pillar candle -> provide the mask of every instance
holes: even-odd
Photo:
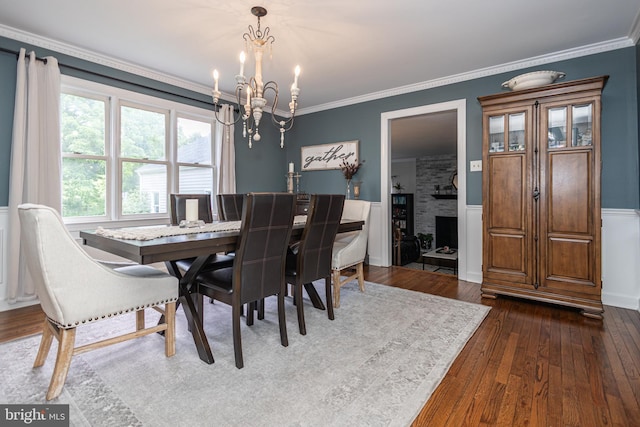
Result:
[[[186,220],[189,222],[193,222],[198,221],[198,200],[196,199],[187,199],[186,202]]]
[[[294,172],[294,164],[295,163],[291,162],[289,164],[289,172]]]

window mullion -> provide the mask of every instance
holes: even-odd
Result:
[[[209,182],[216,166],[214,157],[208,153],[210,147],[203,147],[204,140],[211,145],[213,138],[213,112],[203,109],[63,75],[63,93],[104,101],[104,124],[99,124],[97,128],[104,127],[104,157],[94,150],[73,152],[73,139],[66,141],[69,148],[63,158],[103,162],[100,179],[105,182],[93,180],[94,188],[100,187],[99,195],[104,190],[104,216],[83,216],[88,210],[76,209],[70,221],[77,224],[145,220],[160,221],[167,217],[164,204],[165,193],[186,191],[215,193]],[[83,197],[82,187],[75,191],[74,183],[80,175],[76,173],[69,192],[78,199]],[[86,116],[77,116],[79,124],[96,129],[96,121],[85,120]],[[75,117],[73,107],[86,105],[82,99],[74,100],[67,117]],[[160,143],[164,148],[164,156],[161,160]],[[202,123],[208,123],[209,127],[202,130]],[[80,171],[89,171],[94,169],[81,168]],[[149,159],[140,158],[149,153]],[[69,169],[71,179],[74,171]],[[184,159],[178,164],[180,155]],[[164,121],[157,114],[163,115]],[[166,173],[166,178],[159,175]]]

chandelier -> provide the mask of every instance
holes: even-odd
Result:
[[[298,85],[298,78],[300,71],[300,67],[296,66],[294,74],[294,81],[291,87],[291,101],[289,105],[291,116],[285,120],[276,121],[275,112],[277,108],[279,92],[277,83],[273,81],[263,82],[262,71],[262,61],[264,53],[268,46],[270,55],[275,38],[269,34],[271,28],[267,27],[262,32],[259,19],[267,14],[267,10],[259,5],[251,8],[251,13],[257,17],[257,30],[249,24],[248,31],[243,34],[245,42],[245,50],[240,55],[240,74],[235,76],[236,82],[235,94],[238,111],[238,115],[234,117],[233,123],[237,123],[241,118],[243,122],[243,137],[248,137],[248,146],[252,148],[252,141],[260,141],[259,125],[267,100],[265,96],[269,91],[273,91],[273,100],[271,108],[271,116],[273,123],[280,131],[280,147],[284,148],[284,133],[292,128],[297,105],[297,99],[300,92]],[[217,121],[227,126],[232,125],[231,121],[221,119],[218,114],[219,106],[219,100],[221,93],[218,89],[219,72],[215,69],[213,73],[214,81],[213,98],[215,106],[215,116]],[[250,48],[253,52],[255,60],[255,74],[247,79],[244,75],[244,65],[246,57],[246,53]],[[241,104],[244,98],[246,103]]]

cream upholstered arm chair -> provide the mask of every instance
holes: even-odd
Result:
[[[340,306],[340,287],[357,277],[360,289],[364,293],[364,277],[363,266],[367,251],[368,235],[368,230],[371,202],[360,200],[345,200],[342,219],[363,220],[364,224],[362,229],[358,231],[338,234],[333,247],[332,266],[334,304],[335,308]],[[341,281],[341,271],[355,266],[356,272],[345,279]]]
[[[175,308],[178,295],[178,279],[148,266],[134,265],[114,269],[101,264],[89,256],[67,231],[58,212],[49,207],[31,204],[23,204],[18,207],[21,226],[23,253],[41,305],[46,316],[41,342],[33,368],[44,365],[54,335],[59,342],[55,365],[46,398],[50,400],[59,396],[63,388],[73,355],[161,331],[165,332],[165,353],[168,358],[175,354]],[[75,347],[76,328],[87,323],[111,317],[131,311],[136,311],[136,326],[132,332],[81,346]],[[165,315],[165,322],[145,329],[144,312],[145,307],[151,307]]]

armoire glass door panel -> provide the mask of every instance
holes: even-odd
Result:
[[[588,146],[592,145],[593,104],[587,104],[585,105],[576,105],[572,106],[572,146]]]
[[[548,111],[548,148],[555,148],[566,147],[567,121],[567,107],[561,107],[559,108],[550,108]]]
[[[493,116],[489,117],[489,152],[505,152],[505,118],[504,114],[499,116]]]
[[[509,114],[508,118],[509,151],[525,151],[525,113],[524,113]]]

